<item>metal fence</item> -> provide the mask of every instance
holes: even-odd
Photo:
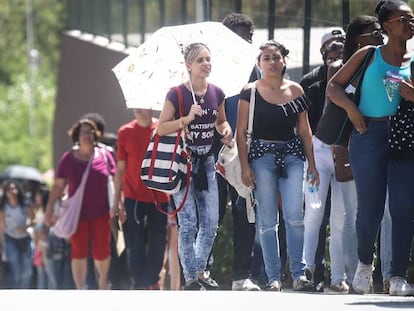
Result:
[[[75,29],[95,35],[99,35],[107,38],[111,41],[122,42],[126,47],[139,45],[144,42],[148,34],[163,26],[174,25],[211,20],[220,20],[227,14],[231,12],[240,12],[245,13],[252,17],[257,28],[267,28],[268,39],[273,38],[276,27],[283,25],[303,28],[303,69],[305,73],[309,68],[309,50],[310,30],[312,22],[312,6],[316,10],[323,0],[317,1],[307,0],[298,2],[299,6],[290,11],[279,12],[280,8],[280,2],[275,0],[214,0],[188,0],[68,0],[69,29]],[[349,20],[349,1],[343,0],[336,0],[339,11],[335,13],[341,16],[342,9],[342,25],[346,25]],[[339,18],[334,22],[338,24]]]
[[[210,20],[212,6],[209,0],[149,0],[69,0],[68,3],[69,22],[68,27],[71,29],[76,29],[96,35],[100,35],[106,37],[110,40],[121,41],[125,46],[138,45],[144,41],[146,34],[166,25],[174,25],[192,22]],[[233,11],[240,11],[241,7],[241,0],[234,1],[234,6],[229,8]],[[137,33],[139,36],[139,42],[135,41]]]

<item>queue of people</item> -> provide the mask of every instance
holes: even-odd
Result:
[[[335,293],[370,293],[373,289],[372,274],[377,241],[381,241],[380,259],[384,292],[399,296],[414,295],[414,286],[406,282],[414,231],[414,160],[410,157],[395,157],[390,152],[389,130],[402,101],[414,102],[414,86],[411,80],[410,64],[414,61],[414,55],[405,45],[414,35],[414,13],[403,0],[382,0],[375,7],[376,16],[358,15],[346,29],[329,29],[322,38],[321,49],[324,64],[297,84],[286,75],[288,48],[274,39],[262,44],[250,81],[236,97],[228,99],[220,86],[208,82],[213,56],[206,44],[196,42],[186,45],[183,57],[190,78],[168,92],[158,120],[150,109],[133,109],[133,120],[119,128],[115,150],[102,145],[103,123],[98,114],[88,114],[81,117],[68,132],[74,146],[63,154],[56,171],[56,179],[46,199],[40,193],[34,206],[25,206],[17,182],[6,183],[0,206],[0,233],[4,238],[4,253],[10,263],[11,288],[28,288],[35,265],[39,288],[61,288],[62,278],[58,278],[50,250],[54,225],[57,219],[56,207],[65,193],[73,194],[80,185],[83,173],[90,165],[77,231],[65,242],[69,250],[70,268],[74,288],[88,289],[91,275],[99,289],[113,288],[114,272],[126,274],[127,289],[151,289],[216,290],[221,288],[211,271],[209,263],[217,234],[227,203],[231,201],[234,226],[234,256],[242,256],[240,265],[233,262],[232,289],[282,291],[289,287],[284,278],[285,268],[281,254],[285,254],[293,291],[323,291],[323,286]],[[148,189],[138,176],[152,134],[167,135],[184,128],[190,137],[192,171],[188,193],[183,189],[172,195]],[[351,136],[344,144],[349,151],[353,179],[345,182],[336,180],[334,164],[333,146],[322,141],[318,126],[329,100],[346,111],[354,127]],[[254,190],[256,224],[247,222],[246,207],[235,191],[215,170],[215,144],[229,144],[236,135],[243,184]],[[245,15],[232,13],[222,22],[247,41],[251,40],[254,23]],[[355,92],[356,82],[349,82],[370,49],[374,53],[360,82],[361,96],[358,108],[346,93]],[[122,272],[121,256],[115,252],[110,220],[115,218],[123,230],[125,242],[125,266]],[[313,209],[307,189],[308,183],[319,188],[321,206]],[[155,198],[165,211],[173,209],[185,200],[183,210],[168,218],[156,208]],[[255,282],[253,262],[260,262],[264,271],[265,284]],[[324,276],[327,269],[324,264],[326,233],[330,236],[329,251],[330,267],[328,280]],[[251,144],[246,144],[250,105],[254,105]],[[110,175],[114,175],[115,191],[113,202],[108,199],[107,181]],[[161,283],[166,261],[171,281],[170,287]],[[26,228],[34,226],[33,240]]]

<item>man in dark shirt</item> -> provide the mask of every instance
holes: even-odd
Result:
[[[255,224],[248,221],[245,203],[243,199],[238,196],[237,192],[221,175],[217,173],[218,186],[219,190],[219,224],[221,224],[225,214],[229,196],[231,201],[233,221],[233,248],[232,281],[232,290],[255,291],[261,290],[259,286],[252,282],[251,278],[252,255],[255,233]],[[247,15],[238,13],[230,13],[223,19],[222,23],[227,27],[251,44],[254,30],[254,26],[252,21]],[[234,134],[237,121],[237,115],[239,94],[228,94],[233,96],[227,97],[225,101],[226,116]],[[246,77],[246,83],[257,80],[260,76],[260,71],[256,65],[252,71],[250,78]],[[220,142],[220,136],[216,131],[213,145],[214,153],[217,155],[222,146]],[[211,264],[212,258],[211,256],[208,264]]]
[[[330,28],[322,35],[320,52],[324,63],[316,67],[311,71],[303,76],[300,83],[312,104],[312,105],[309,111],[309,119],[311,127],[313,133],[315,133],[317,124],[322,114],[325,100],[325,92],[327,81],[327,67],[332,60],[328,58],[328,53],[334,49],[343,49],[343,45],[345,38],[345,32],[339,28]]]

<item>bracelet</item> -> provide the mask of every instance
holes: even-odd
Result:
[[[182,129],[186,126],[188,125],[184,122],[183,117],[180,117],[179,122],[179,128]]]

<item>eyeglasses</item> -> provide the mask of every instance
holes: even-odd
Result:
[[[369,33],[365,33],[358,35],[360,36],[367,37],[371,36],[369,37],[378,38],[383,38],[383,36],[380,30],[375,30]]]
[[[402,15],[397,17],[389,19],[387,22],[398,22],[403,24],[407,24],[410,23],[414,24],[414,17],[412,16],[406,16]]]
[[[94,135],[95,133],[95,131],[94,130],[90,130],[88,131],[80,131],[80,135],[83,136],[87,136]]]

